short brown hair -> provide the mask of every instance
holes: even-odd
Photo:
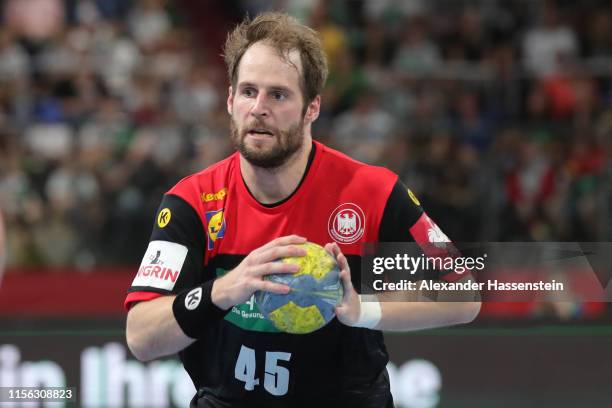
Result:
[[[229,80],[235,91],[236,87],[238,66],[243,55],[250,46],[259,41],[266,41],[276,48],[279,53],[283,58],[288,59],[288,53],[294,49],[300,52],[303,71],[300,85],[304,94],[305,103],[309,103],[322,92],[328,73],[327,60],[318,35],[316,31],[302,24],[295,18],[281,12],[268,12],[257,15],[252,21],[248,16],[227,37],[224,49],[224,57],[227,67]]]

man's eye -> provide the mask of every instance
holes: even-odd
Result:
[[[245,88],[243,91],[243,95],[250,97],[255,95],[255,91],[251,88]]]
[[[284,93],[280,92],[274,92],[273,91],[272,96],[275,100],[284,100],[286,96]]]

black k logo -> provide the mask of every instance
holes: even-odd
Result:
[[[169,223],[171,219],[171,212],[169,208],[163,208],[158,215],[157,222],[159,227],[162,228],[166,227]]]

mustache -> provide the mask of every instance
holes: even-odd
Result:
[[[270,131],[270,132],[275,135],[279,133],[278,132],[277,128],[266,124],[265,122],[259,119],[256,119],[251,122],[246,124],[243,128],[241,133],[244,135],[245,134],[249,131],[253,129],[264,129]]]

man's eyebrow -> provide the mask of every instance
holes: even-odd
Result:
[[[281,85],[272,85],[266,88],[270,89],[268,90],[275,91],[281,91],[289,93],[293,93],[292,92],[288,87]],[[239,89],[240,88],[251,87],[257,88],[259,87],[255,84],[250,82],[242,82],[238,84]]]
[[[292,93],[292,91],[287,87],[278,85],[276,86],[271,86],[270,89],[272,91],[279,91],[287,93]]]

